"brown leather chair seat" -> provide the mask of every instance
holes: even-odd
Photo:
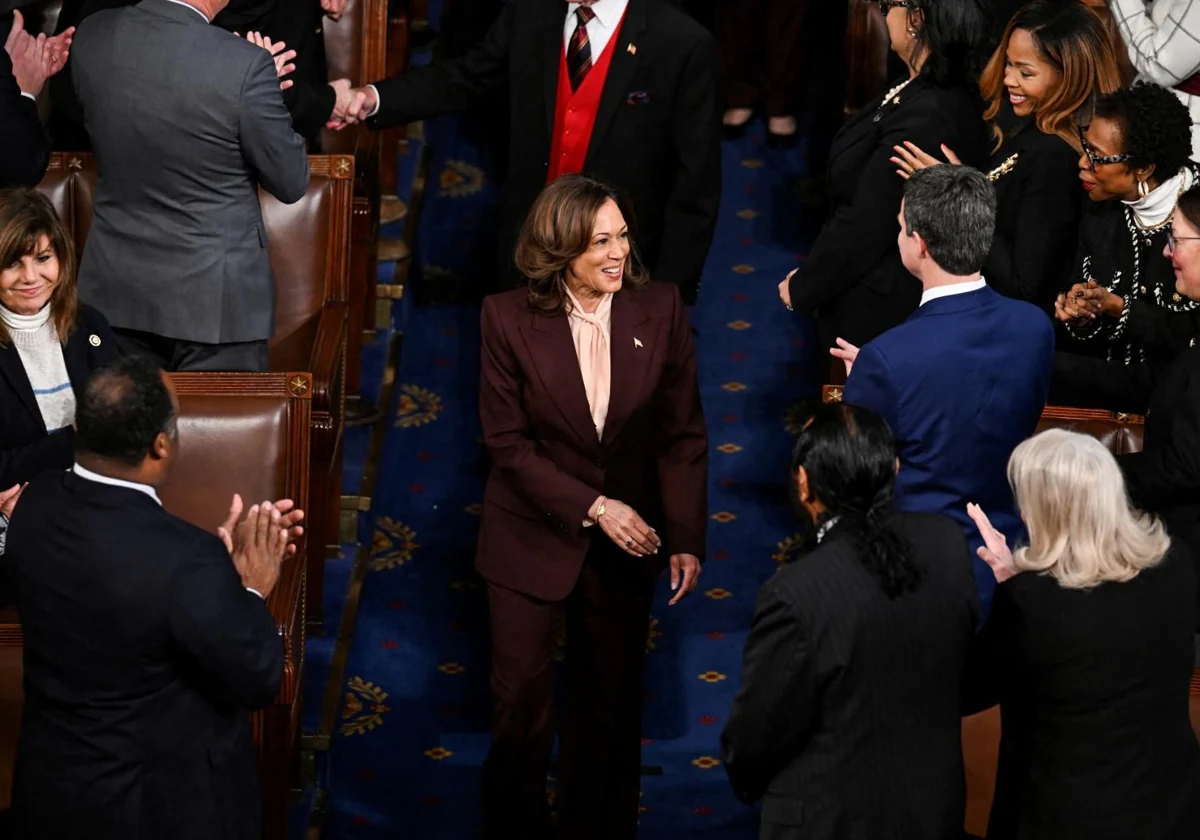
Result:
[[[350,233],[355,163],[350,156],[310,156],[311,179],[307,192],[299,202],[287,206],[265,192],[259,192],[268,239],[268,250],[276,287],[275,334],[270,343],[270,370],[311,372],[312,428],[308,558],[310,587],[308,607],[310,619],[319,620],[326,552],[336,550],[340,510],[350,259]],[[51,199],[82,254],[91,225],[97,178],[95,159],[90,154],[54,153],[39,189]]]

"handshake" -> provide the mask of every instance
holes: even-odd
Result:
[[[373,85],[360,88],[351,88],[348,80],[343,79],[330,83],[337,92],[337,101],[333,112],[326,124],[327,129],[338,131],[354,124],[363,122],[372,115],[378,106],[378,95]]]

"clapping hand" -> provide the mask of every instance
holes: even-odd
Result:
[[[20,11],[14,11],[12,24],[4,45],[13,66],[13,75],[21,92],[35,97],[39,95],[47,79],[61,71],[68,60],[75,28],[71,27],[52,39],[41,33],[36,38],[24,30],[24,20]]]
[[[272,503],[272,508],[280,514],[280,526],[286,529],[288,533],[287,557],[296,552],[295,541],[304,534],[304,529],[298,524],[304,519],[304,512],[296,508],[294,502],[288,498]],[[243,501],[239,494],[234,494],[227,518],[222,525],[218,527],[217,533],[232,556],[238,549],[235,540],[238,523],[243,511]],[[253,510],[261,506],[254,506]]]
[[[1005,536],[994,528],[981,508],[970,502],[967,506],[967,513],[977,527],[984,540],[984,545],[977,549],[977,554],[991,569],[998,583],[1002,583],[1020,572],[1014,563],[1011,551],[1007,545]]]
[[[839,337],[836,340],[837,347],[830,348],[830,354],[834,357],[842,360],[845,366],[846,376],[849,377],[851,373],[853,365],[859,352],[859,348]]]
[[[0,492],[0,513],[10,519],[20,496],[28,483],[15,485],[7,490]]]
[[[915,171],[944,163],[925,152],[910,141],[905,141],[903,145],[893,146],[896,156],[889,160],[898,166],[897,174],[906,181]],[[954,152],[943,143],[939,148],[945,156],[947,162],[953,165],[961,165],[961,161]]]
[[[297,54],[295,50],[287,50],[284,41],[272,42],[270,38],[264,36],[257,32],[250,32],[244,37],[247,41],[265,50],[272,56],[276,69],[277,77],[281,78],[295,71],[295,65],[289,62],[295,59]],[[286,90],[293,86],[294,82],[290,80],[285,80],[280,83],[281,90]]]
[[[1058,296],[1055,303],[1055,313],[1058,320],[1076,326],[1086,323],[1101,315],[1112,317],[1120,317],[1124,309],[1124,301],[1122,297],[1097,284],[1094,279],[1089,278],[1088,282],[1075,284],[1069,291]]]
[[[289,529],[284,523],[285,516],[269,501],[250,508],[245,517],[235,527],[233,538],[236,548],[232,555],[232,560],[244,586],[255,591],[264,598],[268,596],[279,579],[281,563],[292,547],[289,543]]]

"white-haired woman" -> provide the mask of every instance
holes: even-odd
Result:
[[[988,838],[1120,840],[1194,840],[1200,836],[1200,747],[1189,723],[1188,694],[1194,659],[1195,572],[1185,548],[1172,542],[1159,521],[1130,507],[1121,470],[1112,454],[1094,437],[1053,429],[1027,440],[1012,453],[1008,475],[1030,542],[1013,552],[977,506],[967,508],[986,541],[979,554],[994,570],[998,583],[992,612],[972,654],[966,680],[967,714],[1001,703],[1002,739]]]

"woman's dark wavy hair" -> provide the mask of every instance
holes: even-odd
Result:
[[[925,578],[925,569],[916,562],[910,544],[895,531],[892,522],[893,487],[896,469],[896,452],[894,438],[886,422],[877,414],[867,409],[846,404],[824,404],[816,407],[804,425],[794,448],[791,464],[792,481],[801,467],[805,468],[811,495],[826,507],[822,522],[838,517],[837,531],[849,535],[858,548],[861,561],[869,571],[880,579],[884,591],[891,600],[917,590]]]
[[[929,51],[920,75],[939,87],[964,87],[974,91],[994,48],[994,42],[990,14],[984,0],[910,0],[911,7],[907,10],[909,25],[918,30],[917,47],[927,45]]]
[[[1187,107],[1167,88],[1149,82],[1137,82],[1130,86],[1098,98],[1092,118],[1110,119],[1118,124],[1124,145],[1122,152],[1131,156],[1125,165],[1131,169],[1140,169],[1154,164],[1156,177],[1160,182],[1174,176],[1190,159],[1192,147],[1192,121]]]

